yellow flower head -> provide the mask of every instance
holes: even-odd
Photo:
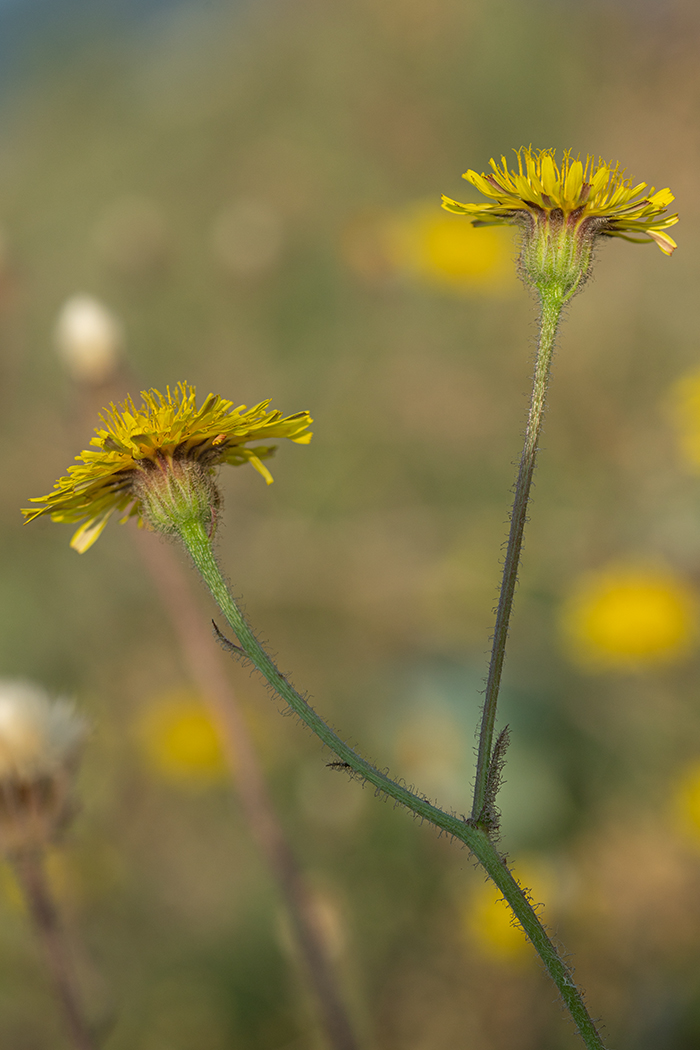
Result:
[[[182,381],[175,390],[164,395],[153,389],[142,392],[143,405],[137,409],[130,397],[117,408],[113,403],[101,418],[104,427],[96,429],[91,445],[96,447],[81,452],[65,478],[59,478],[51,494],[30,500],[43,506],[23,509],[27,522],[46,514],[58,522],[84,522],[72,538],[71,546],[82,554],[97,540],[113,511],[127,511],[122,521],[134,515],[141,521],[145,513],[143,503],[144,479],[165,474],[181,476],[189,470],[211,485],[210,477],[219,464],[241,465],[249,462],[270,484],[273,479],[262,460],[274,455],[276,446],[245,447],[251,441],[284,437],[300,444],[309,443],[312,435],[307,429],[312,419],[306,411],[283,418],[279,411],[268,411],[269,400],[249,410],[210,393],[201,407],[197,409],[195,388]]]
[[[634,669],[644,666],[672,662],[684,656],[695,641],[697,629],[697,605],[694,595],[683,582],[665,571],[612,567],[586,578],[564,607],[562,625],[568,646],[577,662],[593,669],[617,668]]]
[[[668,188],[657,192],[643,183],[633,186],[620,167],[588,156],[585,163],[565,152],[560,165],[555,162],[555,150],[523,148],[516,151],[517,170],[510,170],[504,156],[500,166],[491,158],[492,172],[480,174],[470,169],[462,176],[489,199],[489,203],[461,203],[443,196],[443,207],[452,212],[470,216],[475,225],[493,225],[526,223],[544,216],[556,216],[571,229],[588,236],[614,236],[637,242],[655,241],[665,254],[670,255],[676,247],[675,241],[664,231],[678,221],[678,215],[665,215],[668,205],[675,199]]]

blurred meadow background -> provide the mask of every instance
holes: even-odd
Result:
[[[148,3],[18,0],[0,5],[0,422],[4,466],[0,502],[0,676],[32,680],[75,701],[93,725],[79,784],[79,814],[48,865],[76,953],[89,1013],[107,1050],[298,1050],[325,1046],[276,892],[224,771],[219,742],[127,527],[113,524],[83,557],[68,548],[71,530],[43,519],[23,529],[18,508],[47,491],[89,439],[102,404],[185,380],[250,407],[267,397],[286,414],[308,408],[315,420],[311,446],[279,448],[270,489],[251,468],[222,471],[225,505],[217,547],[222,565],[280,666],[348,741],[444,806],[464,814],[470,805],[474,742],[511,487],[521,440],[536,328],[535,306],[513,274],[514,240],[509,230],[479,230],[439,209],[439,194],[474,200],[460,173],[528,143],[617,159],[635,180],[674,190],[681,215],[676,256],[614,240],[600,250],[593,281],[571,305],[560,339],[505,674],[501,719],[513,732],[501,802],[503,846],[572,962],[615,1050],[690,1050],[700,1045],[700,355],[697,314],[700,12],[689,0],[494,0],[275,0]],[[580,1045],[538,961],[465,851],[328,767],[331,756],[272,700],[256,677],[231,659],[229,670],[283,823],[309,881],[362,1045],[375,1050],[556,1050]],[[65,1047],[61,1025],[10,868],[0,870],[0,1045],[16,1050]],[[86,372],[60,341],[67,301],[90,295],[111,313],[120,365]],[[204,621],[215,612],[199,587]]]

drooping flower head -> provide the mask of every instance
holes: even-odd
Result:
[[[23,509],[27,522],[46,514],[58,522],[83,522],[71,540],[71,546],[82,554],[96,541],[114,511],[126,511],[123,521],[132,516],[147,520],[154,528],[164,532],[173,532],[174,514],[197,515],[213,531],[219,498],[212,478],[216,467],[225,463],[233,465],[251,464],[269,484],[274,480],[262,460],[272,457],[277,446],[246,447],[250,441],[284,437],[303,445],[311,440],[309,412],[300,412],[284,418],[278,410],[268,410],[269,400],[249,410],[211,393],[197,409],[195,388],[184,382],[164,395],[153,389],[142,392],[142,406],[137,408],[129,397],[118,409],[113,403],[101,418],[103,426],[96,429],[90,448],[80,454],[66,476],[58,480],[51,494],[30,500],[43,506]]]
[[[574,293],[589,271],[592,244],[598,236],[613,236],[639,242],[655,241],[665,254],[670,255],[677,246],[666,230],[678,221],[678,216],[665,214],[674,197],[669,189],[656,190],[643,182],[634,186],[620,167],[588,156],[585,163],[565,152],[560,165],[556,163],[554,150],[522,148],[516,151],[517,170],[509,169],[506,158],[502,156],[500,165],[491,159],[492,172],[480,174],[471,169],[462,176],[489,199],[488,203],[462,203],[443,196],[443,207],[449,211],[470,217],[474,225],[519,225],[524,233],[521,271],[526,281],[539,287],[558,277],[568,288],[567,299]]]

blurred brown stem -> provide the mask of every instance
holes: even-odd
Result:
[[[222,656],[206,617],[199,608],[183,566],[175,549],[153,533],[138,529],[133,531],[134,538],[163,603],[169,613],[190,674],[210,708],[220,730],[227,759],[251,831],[266,859],[287,909],[299,950],[315,993],[327,1038],[334,1050],[357,1050],[358,1046],[337,986],[337,982],[324,940],[318,927],[310,894],[276,815],[248,729],[223,666]]]
[[[13,859],[14,867],[21,886],[40,942],[57,997],[61,1004],[72,1043],[76,1050],[96,1050],[96,1043],[89,1030],[82,1011],[73,968],[56,907],[48,885],[43,863],[43,857],[37,852],[19,854]]]

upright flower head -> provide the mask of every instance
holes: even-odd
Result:
[[[248,462],[270,483],[274,480],[262,461],[272,456],[277,446],[246,447],[250,441],[282,437],[304,445],[311,440],[309,413],[301,412],[283,418],[279,411],[268,411],[269,400],[248,410],[211,393],[200,408],[196,408],[196,390],[184,382],[164,395],[153,389],[142,393],[143,406],[136,408],[130,397],[118,408],[112,404],[101,418],[104,426],[97,428],[90,444],[97,448],[83,451],[65,477],[59,479],[50,495],[30,500],[43,506],[23,509],[27,522],[48,513],[55,522],[84,522],[72,538],[71,546],[82,554],[96,541],[114,511],[127,511],[122,521],[134,515],[163,532],[174,532],[178,517],[197,516],[212,532],[219,499],[212,475],[219,464],[241,465]]]
[[[588,156],[585,163],[565,152],[560,165],[556,163],[553,149],[537,150],[522,148],[516,152],[517,170],[509,170],[505,156],[499,165],[491,159],[492,172],[481,174],[469,169],[463,176],[489,199],[489,203],[461,203],[443,196],[443,208],[470,217],[474,225],[518,224],[524,233],[521,269],[524,280],[540,288],[550,281],[559,279],[567,289],[567,299],[575,292],[588,273],[593,243],[598,236],[614,236],[633,241],[655,241],[666,255],[670,255],[677,246],[666,230],[678,221],[678,215],[666,215],[667,206],[675,199],[668,188],[658,192],[641,182],[634,187],[619,166]]]
[[[71,814],[70,792],[73,775],[87,730],[87,722],[73,711],[71,703],[60,700],[52,701],[41,688],[25,681],[1,681],[0,686],[0,848],[7,853],[39,848],[47,844]]]

